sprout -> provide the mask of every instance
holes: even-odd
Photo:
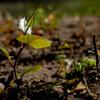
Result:
[[[27,22],[25,18],[26,17],[22,18],[21,18],[18,23],[18,28],[20,29],[25,33],[31,34],[32,32],[31,28],[27,25]]]
[[[82,72],[86,69],[90,68],[94,68],[96,66],[96,62],[95,59],[84,57],[86,58],[81,59],[80,61],[76,63],[74,67],[75,67],[75,70]]]

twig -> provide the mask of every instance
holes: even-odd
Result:
[[[85,77],[83,77],[83,80],[85,84],[88,94],[91,95],[93,93],[91,93],[89,88]]]
[[[97,52],[97,48],[96,44],[95,35],[93,35],[93,43],[95,52],[94,50],[95,54],[96,62],[97,73],[97,76],[100,76],[99,73],[100,73],[99,62],[99,57]]]

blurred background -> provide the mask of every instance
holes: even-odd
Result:
[[[60,15],[66,14],[75,15],[100,15],[100,0],[1,0],[0,3],[0,12],[7,13],[9,13],[14,16],[25,15],[30,15],[30,13],[32,13],[36,8],[41,7],[46,10],[47,14],[49,12],[53,12],[51,11],[58,13]]]
[[[94,54],[92,55],[88,53],[88,50],[91,50],[91,48],[94,48],[92,39],[94,34],[95,36],[96,34],[96,39],[97,47],[100,48],[100,0],[0,0],[0,48],[2,47],[6,49],[9,53],[13,61],[14,61],[16,56],[18,52],[18,48],[20,44],[16,39],[16,37],[24,33],[17,27],[19,20],[19,19],[25,17],[26,21],[35,11],[34,18],[34,24],[32,30],[32,34],[33,34],[45,37],[51,41],[52,41],[52,45],[50,47],[41,49],[34,49],[28,46],[24,49],[20,56],[18,61],[18,65],[16,69],[20,76],[21,74],[27,66],[43,65],[43,70],[40,72],[35,74],[29,75],[24,77],[24,80],[22,84],[24,86],[19,90],[23,90],[22,91],[20,96],[25,99],[21,99],[19,100],[33,100],[33,98],[33,96],[37,98],[39,94],[43,94],[43,97],[44,98],[46,97],[44,93],[46,93],[47,96],[56,97],[52,95],[52,94],[56,95],[54,91],[49,93],[51,94],[49,96],[48,94],[51,89],[51,85],[49,87],[49,84],[46,86],[50,88],[50,90],[45,90],[44,85],[43,86],[43,92],[35,92],[33,91],[38,91],[38,87],[37,82],[54,82],[57,77],[57,82],[59,77],[64,75],[64,77],[60,80],[58,85],[62,85],[65,86],[65,84],[61,83],[65,76],[65,73],[68,78],[68,87],[72,86],[70,87],[74,90],[70,90],[69,93],[72,93],[73,98],[67,100],[76,100],[80,98],[75,99],[74,93],[77,82],[79,82],[83,83],[84,73],[84,72],[88,72],[87,76],[85,75],[86,79],[89,79],[86,77],[90,75],[91,80],[91,76],[93,73],[93,81],[94,83],[94,79],[97,83],[97,78],[95,73],[97,73],[96,69],[94,74],[94,66],[93,64],[93,68],[85,65],[80,64],[82,63],[77,64],[80,71],[80,74],[75,72],[75,74],[72,74],[74,67],[75,62],[80,61],[80,58],[89,57],[93,58],[94,60]],[[5,56],[1,54],[0,55],[0,78],[3,78],[8,82],[7,76],[12,75],[12,67]],[[92,95],[91,96],[98,97],[99,94],[100,96],[100,80],[97,87],[97,84],[92,85],[88,85],[92,88],[90,90]],[[87,85],[83,90],[84,85],[82,85],[82,88],[79,87],[78,91],[82,90],[79,95],[83,97],[87,100],[86,97],[90,97],[87,93]],[[62,92],[64,95],[64,99],[59,99],[60,100],[65,100],[65,97],[66,93],[64,93],[66,89],[61,86],[61,89],[58,87],[59,96],[62,98]],[[16,100],[12,98],[13,92],[17,90],[12,90],[10,94],[12,93],[12,96],[8,95],[12,100]],[[39,7],[38,13],[36,13],[36,12]],[[57,96],[57,99],[51,99],[54,100],[58,100]],[[27,84],[29,81],[29,87]],[[27,98],[26,97],[26,93],[28,95]],[[90,99],[93,100],[98,100],[96,99]],[[84,68],[84,66],[89,68]],[[34,88],[36,85],[36,90]],[[26,99],[31,98],[32,96],[32,99]],[[42,97],[41,100],[44,100]],[[38,100],[39,99],[34,99],[34,100]],[[66,82],[67,85],[67,81],[63,81]],[[80,92],[75,91],[78,93]],[[25,98],[24,97],[23,95],[25,95]],[[90,69],[90,71],[87,70]],[[86,92],[83,91],[86,90]],[[59,59],[56,58],[58,57]],[[15,89],[16,85],[14,88]],[[25,89],[25,94],[24,92]],[[39,93],[38,95],[36,94]],[[82,100],[84,99],[79,99]],[[58,92],[57,95],[58,96]]]

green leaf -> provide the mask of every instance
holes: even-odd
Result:
[[[26,23],[27,26],[32,28],[33,24],[37,25],[40,24],[44,16],[44,10],[42,8],[38,8],[37,10],[33,12],[32,17],[31,15],[28,21],[27,19],[27,25]]]
[[[36,49],[41,48],[49,47],[51,45],[51,41],[50,41],[43,37],[35,35],[29,34],[25,34],[27,35],[22,35],[17,38],[17,40],[26,44],[27,44]]]
[[[44,10],[42,8],[38,8],[38,12],[36,16],[35,17],[34,25],[37,26],[41,26],[42,23],[45,16]]]
[[[37,65],[33,67],[28,67],[26,66],[23,71],[22,76],[25,75],[27,75],[35,73],[41,70],[42,70],[43,67],[41,65]]]
[[[6,50],[7,49],[1,48],[0,49],[0,53],[6,57],[11,63],[12,61],[10,57],[9,54]]]
[[[33,26],[35,19],[35,17],[33,13],[32,15],[29,19],[26,25],[26,26],[31,27]]]

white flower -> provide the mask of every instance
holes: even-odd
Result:
[[[31,28],[27,26],[27,22],[24,16],[24,18],[22,18],[19,20],[19,22],[18,22],[18,28],[21,29],[23,32],[26,32],[26,33],[31,34],[32,32]],[[28,29],[27,28],[28,28]],[[27,30],[27,31],[26,30]]]

